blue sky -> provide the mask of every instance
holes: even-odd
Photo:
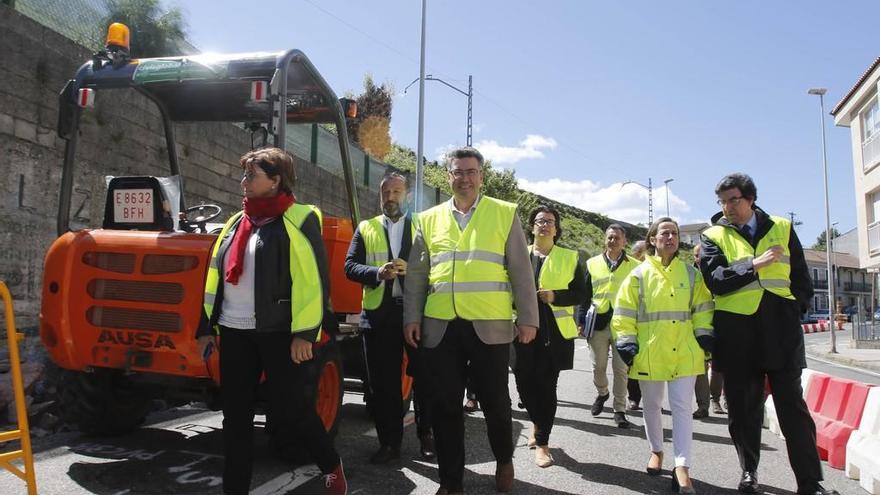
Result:
[[[805,93],[812,86],[827,86],[826,113],[840,100],[880,52],[875,42],[880,2],[650,1],[632,2],[483,0],[428,0],[427,72],[466,90],[468,74],[474,75],[474,143],[498,166],[514,169],[523,187],[583,208],[628,221],[646,220],[647,192],[635,186],[619,187],[626,180],[661,183],[654,196],[656,213],[666,213],[663,179],[670,178],[671,214],[686,223],[708,219],[715,211],[713,187],[723,174],[739,170],[752,175],[758,185],[759,205],[776,215],[794,211],[803,223],[797,232],[808,246],[825,227],[818,99]],[[418,75],[420,2],[416,0],[299,0],[247,2],[191,0],[177,2],[187,13],[191,41],[204,50],[226,52],[302,48],[339,94],[359,91],[366,73],[397,88],[391,125],[394,140],[415,149],[417,142],[418,90],[415,84],[405,96],[401,90]],[[425,155],[435,158],[444,148],[465,142],[466,98],[438,83],[427,82]],[[832,219],[842,232],[855,227],[855,205],[849,128],[837,128],[826,114]]]

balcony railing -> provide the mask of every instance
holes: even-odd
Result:
[[[870,284],[858,282],[844,282],[843,287],[844,290],[847,291],[870,292],[871,288]]]
[[[862,150],[863,172],[867,172],[879,163],[880,163],[880,133],[875,132],[870,138],[862,143]]]
[[[826,280],[813,280],[813,288],[818,289],[828,289],[828,281]]]
[[[868,235],[868,241],[869,253],[874,254],[880,252],[880,221],[876,221],[867,227]]]

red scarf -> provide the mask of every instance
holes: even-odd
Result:
[[[230,252],[227,262],[225,281],[237,286],[243,268],[244,256],[249,238],[255,226],[260,227],[270,222],[284,213],[296,200],[295,195],[282,192],[275,196],[262,198],[244,198],[242,203],[244,214],[234,234],[230,248]]]

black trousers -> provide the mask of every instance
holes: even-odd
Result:
[[[364,333],[364,341],[371,393],[370,405],[380,445],[399,449],[402,440],[403,430],[403,405],[401,376],[403,360],[403,353],[407,352],[409,363],[406,373],[413,377],[413,399],[418,436],[423,436],[431,433],[430,411],[426,404],[425,393],[422,389],[423,364],[415,351],[404,344],[402,329],[403,310],[401,305],[394,305],[388,312],[384,321],[371,322],[372,327]]]
[[[290,356],[290,346],[293,336],[287,332],[261,332],[221,327],[221,350],[220,357],[224,451],[223,492],[228,495],[247,494],[250,488],[253,456],[253,421],[257,387],[262,371],[266,372],[271,412],[279,421],[273,421],[273,435],[290,436],[307,448],[323,473],[330,473],[338,466],[340,459],[334,447],[332,438],[326,431],[313,406],[303,399],[303,391],[307,380],[317,372],[313,361],[299,365],[294,364]]]
[[[628,398],[631,401],[633,401],[638,404],[641,400],[642,394],[638,379],[628,378],[627,382]]]
[[[535,438],[537,446],[547,446],[552,429],[557,408],[557,387],[559,372],[554,365],[550,351],[550,347],[536,339],[528,344],[515,343],[517,361],[517,365],[514,373],[518,392],[521,400],[527,411],[531,420],[535,425]]]
[[[497,462],[503,464],[511,462],[513,453],[513,440],[511,410],[511,403],[508,391],[509,344],[487,345],[479,339],[470,321],[457,319],[450,322],[440,343],[435,348],[419,348],[425,361],[431,408],[441,487],[453,492],[462,490],[465,459],[464,436],[464,420],[462,399],[468,374],[468,360],[472,373],[473,383],[484,413],[490,446]]]
[[[820,461],[816,444],[816,428],[803,397],[801,383],[801,368],[768,371],[727,370],[724,375],[726,396],[728,403],[729,431],[743,470],[756,471],[759,463],[763,417],[765,375],[769,380],[781,430],[785,437],[789,461],[796,478],[798,487],[810,488],[823,479]]]

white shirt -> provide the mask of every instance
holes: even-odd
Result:
[[[406,219],[405,213],[395,222],[388,217],[383,215],[383,222],[387,230],[388,237],[392,255],[392,259],[398,258],[401,249]],[[392,297],[403,297],[403,292],[400,286],[399,280],[395,277],[392,289]]]
[[[476,209],[481,198],[481,194],[479,194],[473,204],[467,212],[460,211],[456,206],[454,201],[454,197],[450,199],[448,203],[452,211],[453,215],[462,231],[464,230],[472,217]]]
[[[254,299],[255,295],[255,285],[254,281],[255,267],[255,255],[257,242],[259,238],[259,229],[253,229],[247,243],[246,249],[244,254],[242,272],[236,285],[225,281],[225,267],[229,267],[229,257],[232,250],[227,248],[223,261],[224,273],[220,273],[224,284],[224,290],[221,313],[218,321],[219,325],[237,329],[256,329],[256,324]]]

